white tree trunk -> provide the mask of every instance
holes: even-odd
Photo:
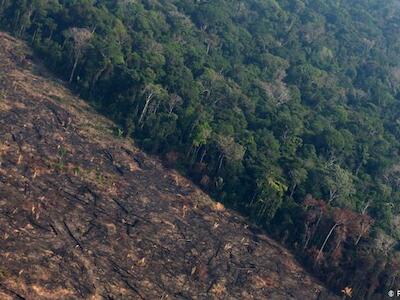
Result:
[[[75,59],[73,67],[70,75],[69,82],[70,84],[73,80],[75,72],[78,62],[79,58],[78,59],[78,55]]]
[[[321,247],[318,253],[316,260],[318,261],[328,241],[330,237],[336,228],[337,227],[339,226],[339,223],[335,223],[332,227],[325,239],[324,242]]]
[[[148,109],[148,107],[153,97],[153,93],[150,93],[146,99],[145,105],[139,118],[138,122],[139,126],[142,122],[145,116]]]

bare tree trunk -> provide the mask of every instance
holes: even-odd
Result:
[[[303,252],[306,249],[311,238],[311,231],[309,227],[308,226],[307,224],[306,226],[306,234],[307,238],[306,238],[303,248]]]
[[[363,221],[361,225],[361,230],[356,240],[355,245],[357,245],[361,239],[363,234],[364,234],[366,228],[364,227],[369,225],[366,225]],[[370,205],[370,201],[369,200],[365,206],[362,211],[362,215],[365,215],[367,210]]]
[[[312,237],[313,234],[314,236],[317,231],[320,223],[322,219],[323,213],[323,211],[321,210],[316,224],[313,230],[309,232],[311,233],[310,234],[307,241],[306,242],[303,249],[305,250],[307,248],[308,244],[310,241]]]
[[[219,163],[217,171],[218,174],[220,170],[221,169],[224,157],[224,156],[222,153],[219,157]]]
[[[153,97],[153,93],[151,93],[147,96],[146,100],[145,105],[139,118],[138,122],[139,126],[141,124],[146,113],[148,109],[149,104]]]
[[[52,35],[53,37],[54,30],[51,30],[48,38],[49,41],[52,40]]]
[[[160,106],[160,101],[156,102],[156,106],[155,104],[153,111],[152,112],[152,114],[156,114]]]
[[[205,146],[204,145],[204,149],[201,156],[200,163],[202,163],[206,154],[207,150]]]
[[[362,214],[365,215],[367,210],[370,205],[370,199],[365,206],[362,211]]]
[[[72,83],[74,76],[76,68],[78,63],[79,58],[80,57],[76,56],[72,70],[70,75],[69,82],[70,83]]]
[[[98,80],[100,79],[104,72],[107,68],[108,65],[106,63],[95,75],[93,78],[91,87],[91,91],[93,91]]]
[[[16,34],[20,37],[22,37],[22,35],[25,30],[25,25],[22,25],[20,28],[19,32]]]
[[[356,247],[360,241],[362,237],[366,232],[366,231],[368,224],[365,224],[364,221],[361,225],[361,229],[359,234],[355,242]]]
[[[329,197],[328,204],[332,204],[330,203],[333,202],[337,197],[337,190],[331,190],[330,188],[329,193]]]
[[[316,224],[315,228],[315,232],[316,232],[319,226],[321,220],[322,218],[323,212],[321,209],[319,216],[319,217]]]
[[[318,261],[328,241],[330,237],[336,228],[337,227],[341,224],[337,223],[335,223],[330,230],[324,241],[324,242],[321,247],[318,253],[316,260]]]
[[[191,163],[195,162],[198,155],[198,153],[200,149],[200,147],[195,147],[195,149],[193,153],[192,160],[191,158]]]
[[[359,241],[360,241],[363,234],[364,228],[364,226],[362,226],[362,230],[358,236],[356,241],[355,244],[356,245],[358,245]]]
[[[36,38],[38,30],[38,28],[36,28],[32,38],[32,42],[34,42]]]
[[[356,169],[355,176],[358,176],[358,174],[363,164],[363,163],[362,159],[361,161],[358,165]]]
[[[291,188],[290,197],[291,198],[292,198],[294,193],[297,186],[297,184],[293,184]]]
[[[26,29],[26,25],[22,25],[21,27],[18,35],[21,36],[23,35]],[[30,9],[27,13],[27,17],[26,17],[30,22],[31,18],[33,11],[31,6]],[[22,17],[21,15],[19,19],[21,22]]]

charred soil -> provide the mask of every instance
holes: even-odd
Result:
[[[213,201],[193,184],[174,171],[164,168],[157,159],[146,155],[135,147],[132,142],[115,136],[113,123],[95,113],[89,105],[72,94],[64,85],[51,77],[40,64],[33,63],[29,50],[22,42],[0,32],[0,299],[274,299],[336,299],[319,282],[302,269],[289,252],[267,236],[256,232],[246,220]]]

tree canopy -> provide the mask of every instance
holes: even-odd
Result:
[[[227,205],[244,213],[297,250],[315,246],[320,250],[328,231],[335,226],[317,257],[340,261],[348,267],[348,258],[357,251],[360,239],[373,248],[373,241],[366,237],[366,227],[373,235],[381,231],[395,238],[400,238],[400,228],[394,221],[400,210],[399,160],[400,138],[400,41],[399,36],[400,6],[396,0],[356,0],[348,1],[326,0],[249,0],[243,1],[221,0],[148,0],[128,1],[106,0],[2,0],[0,4],[0,23],[2,28],[28,40],[53,71],[70,82],[73,88],[102,112],[114,120],[147,151],[171,157],[171,153],[178,156],[175,166],[201,184],[203,188]],[[358,240],[341,257],[335,249],[349,238]],[[347,218],[352,213],[358,214],[361,223],[357,225],[334,220]],[[333,286],[343,286],[353,274],[342,274]],[[309,195],[324,202],[305,206],[304,201]],[[327,269],[337,275],[337,263],[326,262]],[[362,232],[344,237],[343,229]],[[315,215],[315,224],[310,223],[310,214]],[[375,220],[373,225],[366,216]]]

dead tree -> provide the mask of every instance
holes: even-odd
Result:
[[[66,38],[68,39],[72,39],[73,45],[73,51],[74,61],[71,73],[69,79],[70,84],[73,80],[74,76],[79,60],[83,57],[84,53],[88,47],[91,40],[93,36],[93,32],[89,30],[86,28],[79,28],[73,27],[68,30],[66,34]]]

